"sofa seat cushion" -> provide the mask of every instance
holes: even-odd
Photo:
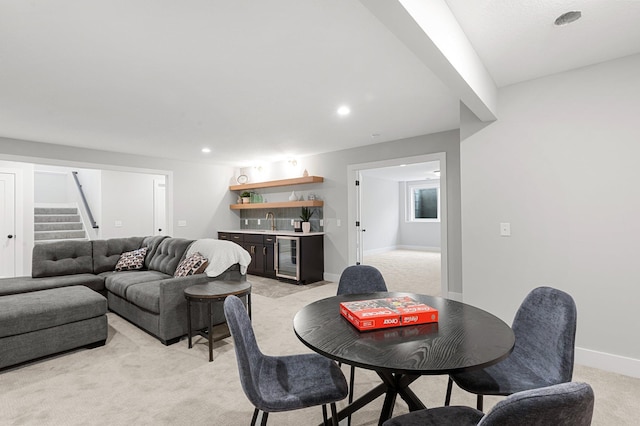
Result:
[[[105,278],[105,285],[106,289],[124,299],[128,299],[127,291],[130,286],[142,283],[170,278],[173,276],[162,273],[163,272],[149,270],[149,271],[142,270],[140,271],[127,271],[102,273],[99,275]]]
[[[83,286],[73,286],[5,296],[0,298],[0,337],[6,337],[54,327],[105,315],[107,310],[107,300],[99,294]]]
[[[93,290],[99,292],[105,289],[104,277],[89,274],[71,275],[38,278],[22,277],[7,278],[0,280],[0,296],[30,292],[70,286],[82,285],[88,287]]]
[[[160,281],[149,282],[141,283],[130,286],[127,290],[127,300],[137,306],[148,311],[158,314],[160,313]]]

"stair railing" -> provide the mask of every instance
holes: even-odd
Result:
[[[76,171],[72,171],[73,176],[77,187],[79,191],[81,198],[89,219],[92,228],[98,229],[99,227],[94,219],[93,215],[89,206],[86,199],[84,192],[77,176],[78,172]]]

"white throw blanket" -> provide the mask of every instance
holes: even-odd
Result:
[[[198,252],[210,261],[205,271],[208,277],[216,277],[222,273],[231,266],[237,263],[240,265],[240,271],[242,275],[246,274],[247,268],[251,261],[251,256],[247,251],[237,244],[231,241],[212,239],[201,239],[195,241],[189,248],[186,255],[188,256],[196,252]]]

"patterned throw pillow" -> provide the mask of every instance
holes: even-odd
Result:
[[[205,270],[208,265],[208,259],[198,252],[196,252],[191,255],[183,260],[177,267],[175,272],[174,277],[182,277],[190,275],[200,274]]]
[[[144,268],[144,262],[147,251],[147,246],[139,249],[123,253],[121,255],[115,267],[115,271],[138,270]]]

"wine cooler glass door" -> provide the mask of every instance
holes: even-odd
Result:
[[[295,280],[299,282],[300,273],[300,269],[297,257],[298,253],[299,237],[276,236],[276,276]]]

